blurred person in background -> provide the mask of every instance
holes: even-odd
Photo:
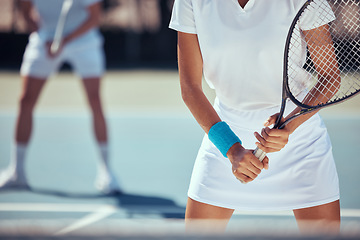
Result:
[[[119,185],[109,166],[109,150],[106,124],[101,104],[100,93],[100,83],[105,67],[105,61],[103,49],[103,39],[98,30],[101,14],[101,0],[74,0],[68,13],[63,33],[63,37],[58,51],[53,54],[50,50],[64,0],[20,0],[20,6],[21,12],[24,17],[28,27],[32,32],[24,54],[20,72],[23,86],[20,102],[20,107],[17,119],[14,148],[9,166],[0,173],[0,188],[16,188],[29,189],[24,163],[32,130],[33,112],[36,103],[46,81],[65,62],[69,63],[75,71],[81,78],[93,116],[93,125],[100,155],[95,183],[96,188],[107,194],[121,193]]]

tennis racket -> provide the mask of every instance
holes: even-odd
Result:
[[[291,121],[300,116],[344,101],[360,93],[360,0],[307,0],[296,15],[290,27],[286,41],[284,54],[283,77],[283,86],[281,108],[276,122],[274,128],[282,129],[287,124]],[[288,101],[292,101],[297,106],[296,111],[284,117],[285,108]],[[267,154],[260,149],[256,148],[254,154],[261,162]]]
[[[66,20],[68,14],[71,7],[73,3],[73,0],[64,0],[61,11],[56,28],[54,38],[50,48],[50,50],[52,54],[56,54],[58,51],[62,42],[63,33]]]

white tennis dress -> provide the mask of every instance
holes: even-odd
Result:
[[[62,50],[58,56],[51,58],[47,54],[46,42],[51,41],[54,37],[55,32],[64,0],[22,0],[25,1],[31,1],[39,16],[40,23],[39,30],[30,35],[28,44],[25,51],[21,68],[21,75],[43,78],[45,79],[58,70],[59,67],[65,62],[71,64],[77,74],[82,78],[99,77],[103,74],[105,67],[105,59],[103,51],[103,39],[97,27],[92,29],[67,44]],[[80,26],[88,17],[88,13],[87,8],[91,5],[103,0],[73,0],[73,2],[66,19],[63,36],[66,36]]]
[[[256,139],[253,132],[262,130],[264,120],[279,111],[281,99],[283,55],[286,36],[293,18],[306,0],[249,0],[245,8],[241,8],[237,0],[175,0],[170,28],[183,32],[197,35],[203,59],[204,76],[209,85],[216,90],[215,109],[223,121],[226,121],[241,140],[245,148],[254,150]],[[339,184],[330,141],[325,127],[319,115],[317,114],[301,125],[290,137],[288,144],[280,152],[268,154],[270,161],[270,170],[265,170],[253,181],[247,184],[242,184],[233,176],[231,162],[221,154],[205,135],[195,163],[188,193],[189,197],[197,201],[226,208],[244,210],[286,210],[304,208],[328,203],[339,199]],[[314,27],[311,21],[302,22],[302,29],[306,30]],[[324,19],[324,24],[334,19]],[[287,109],[292,108],[290,102]],[[324,0],[325,7],[329,7]],[[316,17],[316,11],[312,17]]]

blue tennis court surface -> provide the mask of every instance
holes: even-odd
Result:
[[[187,189],[195,157],[204,133],[187,111],[178,111],[178,106],[171,107],[165,104],[178,101],[178,93],[174,94],[176,100],[164,99],[164,112],[159,105],[144,111],[107,111],[107,118],[111,151],[111,165],[123,188],[125,194],[118,196],[108,196],[100,194],[93,185],[96,172],[96,162],[99,157],[92,132],[90,115],[86,111],[70,112],[45,111],[41,108],[35,115],[35,125],[26,163],[27,173],[32,190],[28,191],[5,190],[0,192],[0,233],[6,231],[21,231],[19,225],[23,231],[47,231],[51,234],[65,234],[90,231],[109,232],[117,230],[123,233],[132,228],[147,230],[160,228],[165,222],[169,229],[178,230],[183,228],[182,220],[184,216]],[[360,141],[360,114],[343,114],[325,113],[324,117],[333,145],[333,149],[340,179],[342,215],[345,226],[350,226],[352,230],[359,229],[355,234],[360,234],[360,192],[359,188],[360,150],[357,146]],[[3,103],[0,113],[0,168],[7,166],[10,156],[16,115],[16,111],[5,109],[4,105],[12,103]],[[291,212],[272,212],[262,213],[237,211],[229,225],[231,229],[240,222],[254,221],[254,225],[262,221],[272,219],[289,228],[297,228]]]

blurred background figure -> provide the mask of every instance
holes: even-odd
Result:
[[[64,0],[1,0],[0,5],[0,46],[0,70],[12,70],[17,71],[21,67],[22,88],[16,127],[16,134],[10,164],[6,169],[0,172],[0,188],[11,187],[18,187],[27,188],[28,184],[24,170],[25,155],[32,132],[33,118],[33,111],[45,83],[49,76],[58,71],[74,70],[81,79],[92,111],[94,130],[101,158],[98,164],[96,186],[103,192],[117,192],[121,190],[115,177],[109,167],[109,154],[107,125],[105,121],[99,93],[100,79],[104,70],[128,68],[165,68],[176,69],[176,34],[167,28],[173,3],[173,0],[74,0],[66,21],[64,33],[65,38],[59,52],[53,55],[48,51],[55,33],[56,26]]]
[[[174,0],[103,0],[100,26],[100,30],[105,40],[104,47],[107,70],[112,69],[121,69],[131,67],[149,67],[177,69],[176,54],[176,42],[177,36],[173,31],[169,31],[168,27],[172,6]],[[19,7],[21,0],[0,0],[0,45],[7,48],[0,48],[0,70],[3,69],[7,70],[16,68],[20,65],[20,61],[24,51],[24,47],[28,40],[29,31],[23,18]]]
[[[103,39],[98,30],[101,18],[101,0],[77,0],[73,1],[66,18],[62,41],[57,52],[51,52],[50,49],[64,0],[23,0],[19,1],[21,13],[28,29],[32,32],[24,54],[20,72],[23,86],[16,126],[15,141],[12,158],[8,167],[0,175],[0,188],[29,188],[24,167],[28,145],[32,131],[33,111],[39,96],[47,79],[60,68],[64,62],[69,63],[82,80],[83,84],[92,113],[94,130],[100,155],[95,186],[104,193],[120,193],[121,190],[115,177],[109,167],[107,128],[100,100],[100,81],[105,69],[105,62],[103,48]]]

